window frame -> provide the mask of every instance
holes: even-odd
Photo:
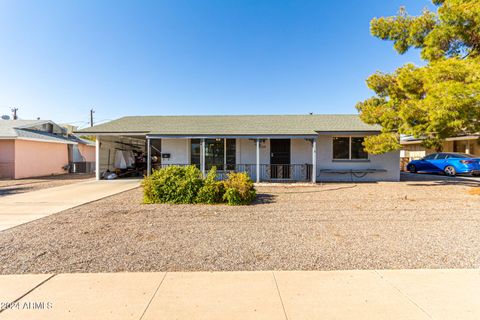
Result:
[[[368,162],[370,161],[369,157],[370,155],[369,153],[365,151],[367,157],[363,158],[352,158],[352,138],[365,138],[365,136],[333,136],[332,139],[332,161],[335,162]],[[348,159],[336,158],[335,159],[334,150],[334,139],[337,138],[348,138],[349,142],[348,153]]]
[[[236,152],[237,148],[236,143],[236,139],[228,138],[205,138],[205,143],[207,143],[207,140],[221,140],[223,144],[223,164],[217,164],[217,171],[222,172],[235,170],[233,169],[228,169],[234,167],[235,169],[237,158]],[[197,139],[190,139],[190,164],[197,165],[195,166],[200,167],[201,161],[201,156],[202,152],[200,149],[200,155],[198,164],[193,162],[192,145],[198,140],[201,149],[201,139],[195,138]],[[209,165],[207,161],[207,157],[205,155],[205,166],[206,170],[209,170]],[[234,146],[231,150],[227,150],[228,141],[230,142],[230,146]],[[227,160],[232,160],[232,158],[234,163],[228,163],[232,161]],[[229,155],[229,151],[231,151]]]

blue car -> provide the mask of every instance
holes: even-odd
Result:
[[[413,173],[421,172],[436,173],[444,173],[449,176],[454,176],[457,174],[463,174],[480,175],[480,159],[468,154],[460,153],[454,153],[442,152],[428,155],[418,160],[414,160],[408,163],[407,170]]]

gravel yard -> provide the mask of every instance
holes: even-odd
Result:
[[[4,180],[0,179],[0,196],[5,195],[21,193],[54,187],[65,185],[78,182],[81,180],[84,180],[94,178],[94,174],[62,174],[60,175],[54,175],[50,176],[26,179],[22,179],[12,180],[13,179]]]
[[[136,189],[7,230],[0,233],[0,274],[79,272],[236,270],[313,270],[394,268],[480,268],[480,196],[467,193],[477,182],[429,181],[403,182],[395,183],[329,184],[314,186],[260,186],[258,200],[255,205],[240,207],[197,205],[141,205],[141,189]]]

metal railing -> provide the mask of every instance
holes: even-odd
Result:
[[[311,181],[312,165],[310,164],[262,164],[261,167],[260,177],[262,181]]]
[[[311,181],[312,169],[312,164],[260,164],[260,181],[303,181],[307,182]],[[228,173],[233,172],[245,172],[254,180],[256,180],[256,164],[238,164],[234,165],[226,165],[227,170],[223,170],[223,166],[217,167],[217,179],[222,180],[227,178]],[[178,166],[186,166],[189,164],[163,164],[154,166],[157,169],[175,165]]]

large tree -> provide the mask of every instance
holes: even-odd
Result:
[[[425,9],[420,16],[410,16],[402,7],[397,16],[376,18],[371,21],[371,34],[381,39],[393,41],[393,46],[398,53],[402,54],[411,48],[420,49],[422,58],[427,62],[422,68],[408,63],[392,73],[376,72],[367,79],[367,84],[377,95],[357,104],[357,108],[363,121],[370,124],[380,124],[383,132],[379,135],[366,138],[365,145],[368,152],[377,154],[400,149],[399,138],[401,134],[422,138],[424,146],[439,149],[443,140],[450,136],[480,133],[480,0],[432,0],[437,7],[437,13]]]

